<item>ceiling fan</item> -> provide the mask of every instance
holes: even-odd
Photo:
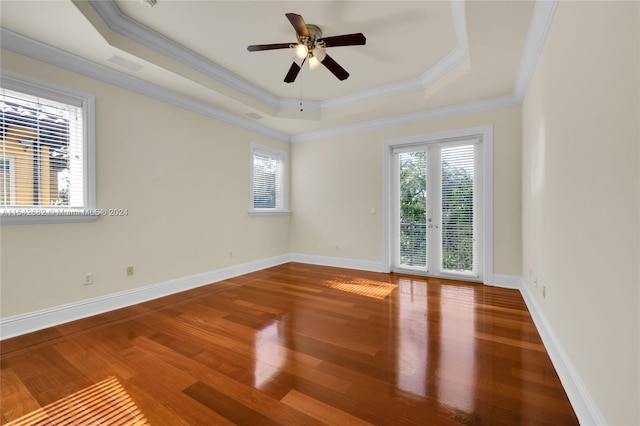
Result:
[[[322,32],[318,26],[311,24],[306,24],[302,16],[294,13],[287,13],[286,15],[296,32],[298,43],[283,43],[256,45],[251,45],[246,48],[249,52],[258,51],[291,48],[295,49],[296,58],[302,61],[299,65],[295,60],[283,80],[288,83],[294,82],[305,61],[309,58],[309,64],[311,69],[316,69],[321,63],[340,80],[344,80],[349,77],[349,73],[332,58],[326,54],[325,48],[342,46],[361,45],[366,45],[366,38],[362,33],[358,33],[326,37],[322,37]]]

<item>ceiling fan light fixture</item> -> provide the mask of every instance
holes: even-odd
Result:
[[[285,84],[294,82],[304,63],[308,58],[311,69],[315,69],[322,64],[337,78],[342,81],[349,77],[349,73],[325,52],[325,48],[343,46],[366,45],[366,37],[361,33],[347,34],[327,37],[323,37],[321,29],[317,25],[305,23],[301,15],[294,13],[286,13],[285,15],[295,30],[298,43],[278,43],[255,45],[249,45],[246,49],[250,52],[280,49],[294,49],[295,56],[292,64],[284,79]]]
[[[299,44],[295,46],[295,54],[298,59],[303,59],[307,57],[308,51],[307,47],[303,44]]]
[[[310,54],[309,64],[309,68],[313,70],[314,69],[318,68],[320,66],[320,62],[315,56],[311,55]]]
[[[324,48],[320,47],[317,47],[313,49],[313,55],[320,63],[324,60],[326,56],[326,52]]]

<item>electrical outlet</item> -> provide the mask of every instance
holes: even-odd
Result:
[[[542,288],[542,292],[543,298],[546,298],[546,286],[543,286]]]
[[[134,268],[133,266],[130,266],[126,267],[126,275],[129,276],[133,276],[134,274]]]
[[[231,250],[228,251],[228,256],[229,258],[233,258],[233,251]]]
[[[83,285],[89,285],[93,283],[93,276],[91,272],[90,272],[83,274]]]

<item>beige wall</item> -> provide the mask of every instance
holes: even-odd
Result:
[[[639,2],[560,2],[523,107],[523,277],[609,425],[640,424],[639,327],[639,219],[639,140]],[[546,286],[546,298],[542,298],[542,286]]]
[[[3,318],[213,270],[224,267],[289,253],[289,217],[249,217],[249,143],[254,142],[289,150],[287,145],[173,106],[3,50],[1,67],[21,74],[95,95],[97,115],[96,123],[97,205],[101,208],[127,208],[128,217],[102,217],[93,223],[1,226],[1,314]],[[94,285],[82,286],[84,272],[94,272]],[[126,278],[125,267],[135,266],[135,276]],[[228,250],[233,250],[233,259],[228,256]]]
[[[520,107],[505,109],[402,126],[294,144],[291,148],[293,161],[292,168],[292,252],[305,254],[373,261],[382,261],[382,238],[383,145],[386,140],[486,125],[494,125],[494,272],[519,277],[521,273],[520,177],[521,149]],[[375,208],[376,214],[370,215],[371,208]]]

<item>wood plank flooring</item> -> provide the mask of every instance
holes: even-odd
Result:
[[[134,306],[0,342],[0,424],[4,424],[113,376],[117,379],[151,425],[311,425],[320,424],[343,425],[377,424],[382,425],[572,425],[579,424],[523,301],[518,291],[450,281],[290,263]]]

